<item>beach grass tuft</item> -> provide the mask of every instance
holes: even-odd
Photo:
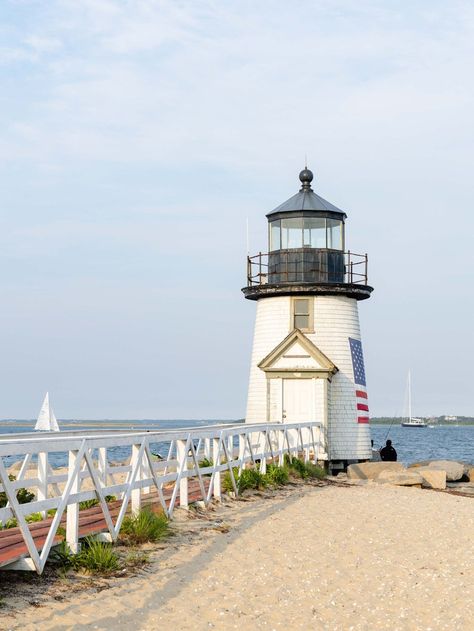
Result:
[[[267,469],[265,474],[265,478],[269,486],[283,486],[289,482],[289,471],[287,467],[283,466],[279,466],[271,463],[272,464],[267,465]]]
[[[325,478],[326,474],[323,468],[311,462],[306,463],[297,458],[286,455],[283,467],[273,463],[267,465],[265,474],[261,473],[258,467],[247,469],[243,469],[239,475],[237,467],[233,469],[234,477],[239,494],[246,490],[262,490],[268,486],[273,487],[283,486],[289,483],[291,475],[296,476],[302,479],[316,479],[321,480]],[[226,472],[222,481],[223,490],[227,492],[233,492],[234,490],[229,472]]]
[[[120,565],[119,559],[111,544],[98,541],[91,538],[86,538],[83,542],[81,551],[76,554],[72,553],[66,541],[62,541],[54,550],[51,554],[51,559],[65,569],[84,570],[90,573],[97,574],[108,574],[119,569]]]
[[[134,516],[128,516],[124,519],[121,530],[121,537],[128,545],[136,545],[148,542],[155,542],[163,538],[169,534],[169,521],[164,513],[154,513],[150,508],[145,508]]]

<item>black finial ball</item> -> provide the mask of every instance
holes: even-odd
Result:
[[[302,184],[308,186],[310,185],[314,177],[312,171],[305,167],[299,174],[299,178]]]

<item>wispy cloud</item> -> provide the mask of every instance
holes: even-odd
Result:
[[[77,362],[67,377],[87,385],[98,406],[102,391],[86,371],[93,360],[111,389],[117,373],[97,350],[121,312],[120,336],[127,328],[124,313],[134,313],[136,352],[128,347],[121,369],[141,376],[133,385],[136,398],[151,396],[142,389],[180,369],[180,361],[167,332],[175,327],[197,357],[210,357],[191,394],[187,408],[178,409],[170,398],[164,409],[191,416],[212,414],[207,402],[218,392],[215,408],[242,415],[251,330],[251,306],[241,303],[238,286],[244,281],[245,217],[251,217],[252,246],[265,248],[264,213],[294,192],[296,173],[307,152],[319,192],[350,212],[349,237],[354,249],[369,250],[376,295],[364,312],[372,406],[385,413],[393,395],[391,383],[404,373],[408,360],[419,375],[419,398],[428,410],[432,389],[443,390],[432,343],[452,319],[449,310],[462,293],[467,311],[474,306],[465,286],[471,248],[473,184],[472,176],[474,85],[471,65],[474,57],[474,7],[467,0],[397,3],[380,0],[304,0],[299,3],[202,0],[50,0],[6,0],[0,6],[0,188],[0,271],[6,327],[1,328],[3,356],[9,359],[0,369],[12,406],[4,415],[25,414],[12,408],[25,397],[12,373],[21,375],[33,343],[43,350],[29,363],[30,385],[43,370],[40,355],[63,352],[55,332],[72,333],[68,347]],[[474,348],[459,353],[452,338],[444,351],[448,365],[455,365],[468,393],[469,358]],[[88,300],[102,317],[88,343],[88,358],[82,358],[82,341],[74,342],[86,317]],[[140,371],[144,346],[169,350],[169,367],[153,355],[153,377]],[[219,369],[222,347],[236,362],[231,380]],[[457,320],[458,338],[472,345],[470,325]],[[65,379],[57,364],[47,369],[52,381]],[[242,335],[228,335],[227,322]],[[48,347],[40,335],[48,333]]]

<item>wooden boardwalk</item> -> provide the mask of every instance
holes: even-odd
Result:
[[[0,567],[5,566],[30,555],[29,554],[19,527],[0,530]],[[87,509],[81,510],[79,514],[79,537],[85,537],[107,531],[107,525],[100,505]],[[52,518],[48,518],[28,525],[38,552],[43,547],[52,522]],[[155,492],[142,495],[142,502],[144,506],[151,506],[158,511],[162,511],[158,499],[158,494]],[[189,501],[193,502],[202,499],[198,482],[190,479],[189,486]],[[107,503],[109,508],[112,519],[116,519],[122,504],[121,499]],[[172,489],[163,489],[165,500],[168,506],[171,497]],[[58,534],[54,539],[55,544],[59,544],[64,537]],[[61,524],[64,528],[66,522],[66,516],[64,513]]]

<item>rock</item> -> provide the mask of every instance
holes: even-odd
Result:
[[[365,480],[369,479],[373,480],[377,478],[382,471],[392,471],[396,472],[405,470],[403,464],[398,462],[368,462],[348,465],[347,474],[348,479],[354,479]]]
[[[430,469],[432,468],[426,466],[422,467],[417,467],[415,470],[416,474],[418,474],[423,478],[422,486],[423,488],[442,489],[446,489],[446,472],[443,470]]]
[[[468,472],[469,481],[472,483],[474,483],[474,467],[471,467]]]
[[[376,480],[377,483],[384,484],[388,484],[400,486],[416,486],[421,487],[424,481],[422,476],[417,472],[412,472],[407,470],[397,471],[385,470],[380,473]]]
[[[464,474],[464,464],[456,461],[444,460],[438,460],[436,461],[432,461],[426,466],[430,469],[446,471],[446,477],[447,481],[456,481],[461,480]]]
[[[409,464],[407,468],[409,469],[413,468],[422,467],[430,466],[429,465],[431,461],[427,460],[426,461],[422,461],[416,462]]]

